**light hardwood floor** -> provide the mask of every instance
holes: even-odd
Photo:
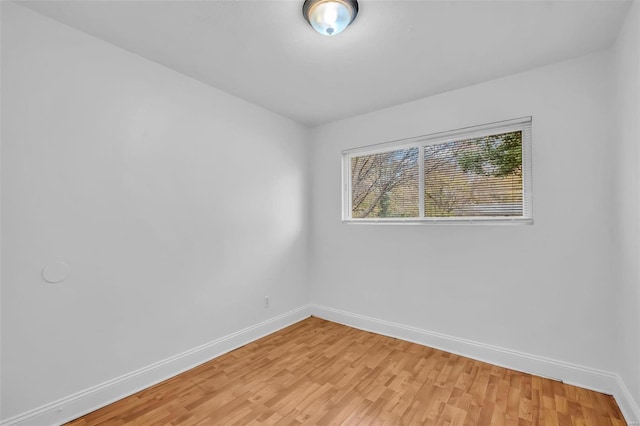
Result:
[[[358,330],[317,318],[311,317],[157,385],[73,421],[69,425],[268,425],[339,425],[495,425],[499,426],[568,425],[605,426],[626,424],[613,398],[606,395],[496,366],[404,341]]]

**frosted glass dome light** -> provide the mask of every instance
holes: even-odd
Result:
[[[344,30],[355,18],[358,12],[358,4],[356,0],[305,0],[303,7],[303,14],[311,26],[320,34],[331,36],[338,34]]]

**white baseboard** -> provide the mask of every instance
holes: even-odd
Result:
[[[616,374],[617,385],[616,388],[612,394],[616,400],[629,426],[640,426],[640,406],[637,404],[626,385],[620,376]]]
[[[60,425],[160,382],[197,366],[221,355],[297,322],[310,316],[309,306],[299,308],[238,331],[182,353],[90,388],[13,417],[1,421],[0,426],[18,425],[23,426],[45,426]]]
[[[563,381],[562,382],[613,395],[629,425],[639,425],[640,411],[624,383],[617,374],[603,371],[561,361],[499,347],[430,331],[318,305],[310,305],[310,313],[314,316],[360,329],[420,344],[515,370]]]

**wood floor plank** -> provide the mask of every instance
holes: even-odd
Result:
[[[613,397],[547,379],[507,369],[404,341],[367,332],[312,317],[282,330],[69,423],[73,426],[126,425],[379,425],[520,426],[620,426],[626,423]]]

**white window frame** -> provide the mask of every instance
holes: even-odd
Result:
[[[529,224],[533,224],[531,155],[532,123],[532,116],[520,118],[421,136],[346,150],[342,151],[342,223],[359,224]],[[424,217],[424,146],[442,143],[459,141],[499,134],[522,130],[523,215],[515,217],[495,216]],[[418,148],[419,186],[419,217],[411,218],[352,218],[351,169],[351,159],[355,157],[409,148]]]

